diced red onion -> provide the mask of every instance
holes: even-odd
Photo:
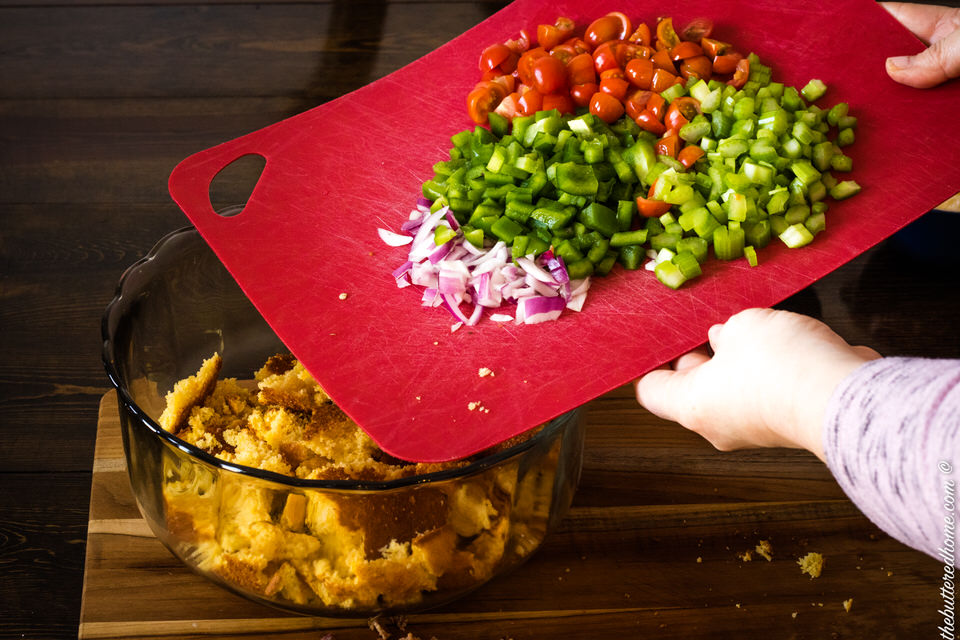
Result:
[[[431,213],[429,200],[420,198],[401,228],[405,235],[377,229],[383,241],[394,246],[409,245],[407,261],[392,273],[399,287],[414,285],[423,287],[422,304],[428,307],[445,306],[456,320],[450,331],[455,331],[464,324],[470,326],[477,324],[484,314],[484,309],[499,310],[507,304],[515,304],[515,315],[494,311],[488,316],[492,321],[532,324],[556,319],[567,308],[578,311],[582,308],[591,279],[571,280],[563,260],[549,249],[536,258],[532,254],[513,260],[509,247],[502,240],[488,247],[476,247],[466,240],[458,221],[449,208],[443,207]],[[434,241],[436,228],[445,219],[456,236],[438,247]],[[464,304],[473,306],[468,316],[460,306]]]
[[[555,285],[559,283],[546,271],[535,263],[531,258],[525,257],[519,257],[516,261],[519,266],[528,274],[532,276],[538,280],[547,284]]]
[[[409,235],[402,235],[382,228],[378,228],[377,231],[380,238],[383,242],[389,246],[394,247],[404,246],[413,242],[413,238]]]
[[[432,201],[421,196],[419,196],[416,201],[416,207],[424,207],[428,208],[432,206],[433,202]]]
[[[515,323],[534,324],[557,319],[567,304],[562,298],[558,297],[531,296],[518,301]]]
[[[454,241],[452,240],[446,242],[435,249],[428,257],[429,261],[434,264],[436,264],[446,257],[450,252],[454,245]]]
[[[454,216],[453,212],[448,209],[446,213],[446,218],[450,226],[454,231],[458,231],[460,229],[460,225]]]
[[[392,274],[395,279],[398,279],[405,275],[409,273],[413,265],[412,261],[408,260],[402,265],[395,270],[394,270]]]

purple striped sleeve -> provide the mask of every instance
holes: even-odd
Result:
[[[960,471],[954,469],[960,460],[960,361],[913,358],[884,358],[864,364],[844,380],[831,397],[825,417],[824,445],[827,464],[849,498],[880,528],[903,543],[958,567],[960,556],[954,549],[954,531],[960,522],[960,508],[955,503]]]

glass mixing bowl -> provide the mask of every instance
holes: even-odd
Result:
[[[103,357],[107,373],[118,394],[123,441],[130,482],[141,513],[158,539],[189,567],[224,587],[255,601],[306,614],[353,617],[421,610],[454,600],[524,562],[556,525],[571,503],[581,470],[584,428],[581,409],[560,416],[519,444],[472,458],[466,466],[392,481],[306,480],[225,462],[161,429],[157,421],[165,405],[165,395],[178,381],[195,374],[203,360],[217,351],[223,358],[221,377],[250,378],[269,356],[287,351],[193,227],[171,233],[125,272],[102,320]]]

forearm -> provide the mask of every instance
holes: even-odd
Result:
[[[940,360],[885,358],[862,365],[842,382],[829,400],[824,429],[824,445],[827,464],[848,496],[877,525],[893,537],[944,561],[939,552],[945,542],[945,516],[953,517],[953,527],[960,516],[960,506],[953,503],[956,496],[948,485],[960,481],[960,470],[952,471],[960,461],[960,360]],[[960,565],[959,559],[954,552],[953,563]]]

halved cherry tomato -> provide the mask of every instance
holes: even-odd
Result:
[[[530,87],[523,92],[520,97],[518,103],[521,115],[528,116],[533,115],[538,111],[542,110],[543,95],[534,88]]]
[[[701,156],[702,157],[705,153],[701,147],[696,145],[688,144],[680,150],[677,156],[677,160],[683,164],[685,168],[689,170]]]
[[[638,115],[647,108],[647,103],[652,95],[652,91],[640,89],[630,94],[624,102],[626,113],[630,118],[635,120]]]
[[[569,94],[563,92],[543,96],[541,109],[547,111],[556,109],[562,114],[574,113],[574,104]]]
[[[548,54],[560,60],[564,65],[568,64],[570,60],[577,56],[578,54],[571,45],[561,44],[550,49]]]
[[[738,64],[742,58],[741,54],[735,52],[733,53],[722,54],[716,56],[713,61],[712,68],[713,72],[719,74],[726,74],[733,73],[736,69]]]
[[[624,68],[629,61],[635,58],[649,58],[650,56],[646,47],[626,41],[618,41],[613,47],[615,56],[620,67]]]
[[[729,82],[729,84],[737,88],[742,88],[749,78],[750,72],[749,62],[748,58],[742,58],[737,64],[733,77]]]
[[[655,68],[651,82],[650,89],[658,93],[662,92],[673,84],[677,79],[676,75],[662,68]]]
[[[632,35],[629,36],[628,40],[641,45],[648,46],[651,44],[651,39],[652,35],[649,27],[646,23],[641,22],[634,31]]]
[[[679,38],[676,33],[672,22],[672,18],[666,17],[659,20],[656,29],[657,40],[656,45],[658,49],[669,49],[673,47],[679,42]]]
[[[673,100],[668,107],[664,120],[666,127],[671,130],[677,131],[695,117],[699,112],[698,103],[695,99],[688,96],[682,96]]]
[[[665,49],[660,49],[651,58],[655,66],[666,70],[675,75],[677,74],[677,70],[670,55],[669,50]]]
[[[611,124],[620,118],[624,112],[624,107],[622,101],[608,94],[599,91],[590,98],[589,111],[596,116],[608,124]]]
[[[703,49],[705,54],[712,58],[727,52],[731,45],[725,42],[705,37],[700,40],[700,44]]]
[[[495,109],[499,104],[507,95],[505,87],[501,84],[494,82],[487,81],[478,83],[472,91],[467,95],[467,106],[468,114],[475,123],[482,124],[487,122],[489,112]]]
[[[568,62],[566,69],[568,80],[570,85],[574,85],[592,83],[596,81],[597,77],[593,59],[587,52],[576,56]]]
[[[596,83],[590,82],[592,83],[586,83],[573,85],[570,90],[570,96],[576,106],[581,107],[585,107],[589,106],[592,96],[600,90]]]
[[[676,158],[679,150],[680,138],[676,133],[669,133],[662,138],[659,139],[655,145],[655,149],[658,154],[671,157]]]
[[[668,212],[671,207],[670,203],[648,198],[637,196],[636,201],[639,213],[643,216],[649,218],[659,217]]]
[[[546,51],[540,47],[536,47],[523,53],[519,59],[517,66],[517,70],[518,76],[521,82],[526,85],[534,85],[533,68],[534,63],[539,59],[548,55]]]
[[[646,104],[646,108],[652,112],[658,120],[663,121],[664,119],[667,106],[666,100],[658,93],[651,92]]]
[[[654,70],[654,63],[650,60],[637,58],[629,62],[626,67],[625,72],[628,80],[637,87],[643,89],[649,89],[652,81]]]
[[[713,66],[710,60],[705,56],[697,56],[683,60],[680,66],[680,75],[686,79],[693,77],[699,78],[708,81],[712,76]]]
[[[599,90],[612,96],[622,101],[626,98],[626,95],[630,85],[625,79],[616,77],[607,77],[602,79],[599,85]]]
[[[514,117],[519,114],[520,110],[519,103],[519,94],[516,92],[512,92],[500,101],[495,110],[496,113],[510,120]]]
[[[670,50],[671,58],[675,61],[686,59],[702,55],[703,51],[702,47],[697,43],[688,41],[681,41]]]
[[[609,69],[605,71],[600,74],[600,79],[613,78],[626,79],[625,73],[623,69],[618,67],[613,69]]]
[[[567,82],[567,77],[566,70],[562,62],[557,58],[551,55],[546,55],[535,60],[532,65],[533,81],[532,85],[543,95],[557,92],[566,86]]]
[[[699,42],[702,38],[706,38],[711,35],[714,25],[713,21],[707,18],[697,18],[685,25],[678,34],[681,39],[686,41]]]
[[[666,130],[665,126],[650,108],[646,108],[637,115],[634,120],[639,127],[656,135],[662,135]]]
[[[522,54],[530,48],[531,42],[530,34],[525,30],[521,30],[518,38],[509,40],[504,43],[508,48],[518,54]]]
[[[620,12],[611,12],[606,15],[593,21],[587,28],[584,34],[584,40],[594,48],[605,42],[612,40],[625,40],[632,32],[630,19],[624,14]]]
[[[481,72],[486,72],[498,68],[513,52],[504,44],[500,43],[496,43],[485,48],[481,54],[479,61],[479,68]]]
[[[512,75],[498,75],[490,78],[484,78],[487,80],[503,85],[507,93],[513,92],[516,85],[516,78]]]
[[[557,18],[553,25],[543,24],[539,25],[537,29],[537,36],[538,44],[545,49],[549,50],[563,42],[571,37],[575,28],[575,23],[570,19],[562,16]]]
[[[594,65],[597,73],[601,73],[606,70],[620,67],[617,57],[616,46],[619,41],[608,41],[599,45],[593,53]]]
[[[593,49],[581,38],[577,37],[573,37],[564,42],[563,44],[570,45],[576,50],[578,54],[583,53],[590,53]]]

